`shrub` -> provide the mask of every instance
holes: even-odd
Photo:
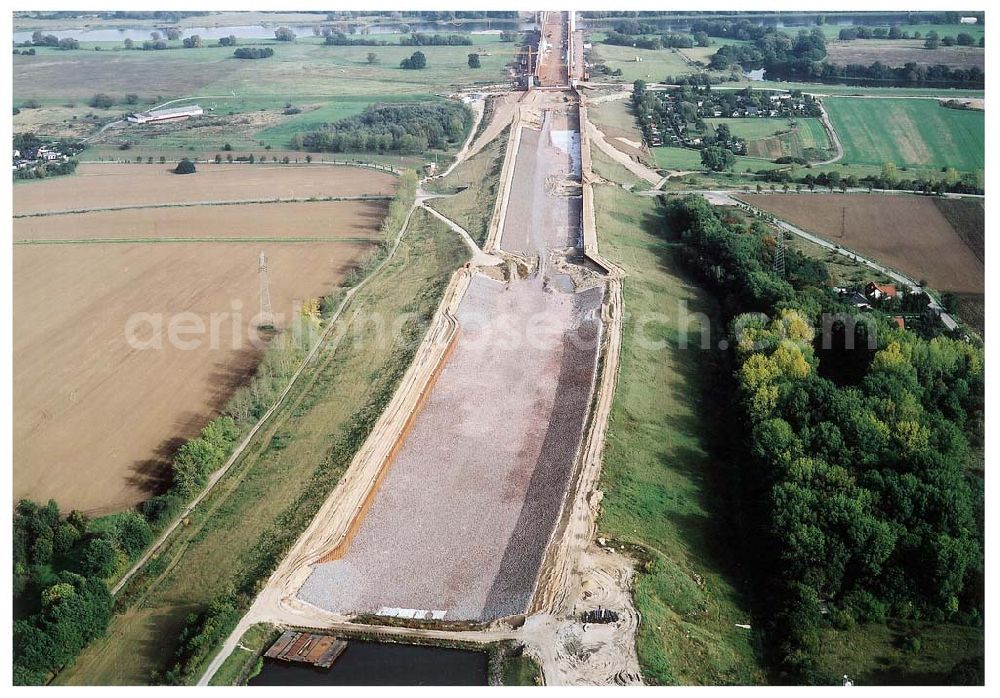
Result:
[[[191,174],[196,172],[196,164],[187,158],[183,158],[174,169],[174,173],[182,175]]]
[[[426,56],[420,51],[416,51],[408,58],[403,59],[400,64],[400,67],[404,69],[424,69],[426,66]]]
[[[115,105],[115,101],[111,96],[104,93],[98,93],[91,98],[89,105],[95,108],[107,109]]]

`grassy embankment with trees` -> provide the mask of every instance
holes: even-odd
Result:
[[[601,488],[604,496],[597,534],[628,545],[641,561],[634,599],[642,618],[636,643],[645,680],[657,684],[758,684],[763,676],[756,655],[756,631],[735,626],[751,622],[731,533],[734,522],[725,480],[738,463],[711,445],[723,441],[713,425],[725,423],[719,417],[719,400],[710,376],[727,370],[726,354],[716,348],[700,350],[700,329],[690,316],[702,312],[717,337],[723,333],[718,304],[679,267],[674,251],[677,243],[663,234],[662,211],[657,199],[638,196],[610,186],[597,186],[595,204],[603,254],[625,268],[624,304],[626,315],[620,373],[603,460]]]
[[[237,646],[218,669],[211,679],[209,685],[218,686],[224,686],[243,685],[263,668],[263,654],[266,650],[279,636],[280,632],[275,626],[268,624],[254,624],[244,633]]]
[[[982,655],[983,589],[983,486],[979,448],[983,439],[983,349],[942,334],[930,338],[897,328],[888,316],[873,312],[854,325],[852,309],[821,286],[824,266],[815,260],[802,266],[797,259],[784,279],[770,271],[774,234],[757,219],[748,223],[716,211],[698,196],[669,202],[666,227],[682,238],[678,259],[720,300],[736,371],[730,386],[730,441],[743,456],[738,483],[747,506],[741,532],[753,557],[744,561],[754,573],[758,615],[772,678],[781,682],[835,683],[841,678],[826,660],[839,637],[852,635],[875,643],[883,628],[904,628],[915,636],[909,652],[920,655],[920,633],[947,635],[951,626],[961,626],[955,637],[979,635],[979,640],[961,644],[969,654],[938,674],[950,682],[968,681]],[[882,676],[902,682],[922,680],[905,666],[881,666]],[[840,316],[827,332],[828,349],[816,329],[824,312]],[[857,349],[846,348],[847,338],[857,340]]]

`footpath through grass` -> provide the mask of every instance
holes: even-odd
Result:
[[[427,205],[462,226],[481,247],[485,241],[499,188],[499,181],[509,134],[508,128],[471,158],[460,163],[447,177],[434,181],[428,188],[444,196],[427,201]]]
[[[250,663],[258,664],[263,662],[262,654],[275,640],[280,633],[274,625],[266,624],[254,624],[243,634],[238,645],[226,659],[209,681],[209,685],[216,686],[223,686],[244,685],[257,668]]]
[[[467,260],[466,248],[453,232],[425,211],[417,211],[396,256],[352,301],[341,318],[345,324],[358,315],[334,351],[321,350],[318,360],[296,385],[283,408],[259,434],[247,452],[123,594],[121,611],[112,621],[106,637],[91,644],[74,665],[57,676],[57,683],[95,685],[148,683],[152,671],[160,671],[172,664],[179,634],[189,613],[204,609],[214,598],[246,583],[259,570],[270,569],[306,525],[350,462],[339,442],[362,418],[367,424],[381,412],[379,401],[390,397],[424,333],[452,271]],[[388,332],[394,320],[407,312],[415,315],[406,326],[401,342],[391,341]]]
[[[701,350],[699,326],[685,322],[686,314],[702,313],[713,322],[713,342],[722,337],[715,302],[684,275],[674,261],[671,242],[666,237],[657,201],[608,186],[597,186],[595,205],[602,253],[627,270],[624,288],[625,324],[619,381],[611,415],[601,483],[605,496],[597,534],[640,547],[648,557],[639,573],[633,598],[643,617],[636,642],[644,678],[655,684],[756,684],[764,680],[756,657],[754,631],[735,626],[751,622],[748,609],[737,588],[733,551],[725,541],[719,480],[727,468],[709,452],[715,420],[706,413],[706,391],[720,356],[716,350]],[[682,349],[678,343],[687,336],[690,348]]]

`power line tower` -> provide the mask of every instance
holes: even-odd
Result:
[[[785,275],[785,242],[784,231],[779,229],[777,232],[776,243],[773,260],[773,271],[784,279]]]
[[[269,279],[266,254],[262,251],[259,257],[260,300],[259,328],[263,329],[274,329],[274,324],[269,287]]]
[[[840,237],[842,240],[845,236],[846,226],[846,207],[842,207],[842,217],[841,224]]]

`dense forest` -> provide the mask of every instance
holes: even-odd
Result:
[[[89,641],[104,634],[112,613],[114,601],[104,580],[150,543],[153,533],[143,516],[128,512],[103,521],[100,527],[92,526],[87,517],[76,511],[63,518],[56,503],[50,500],[45,507],[23,499],[16,505],[13,524],[14,664],[14,683],[21,685],[43,684],[57,670],[74,660]]]
[[[471,112],[461,104],[453,101],[437,101],[403,104],[379,104],[368,107],[363,113],[328,124],[320,130],[296,134],[291,142],[294,148],[318,152],[397,152],[407,154],[418,154],[430,149],[443,149],[462,138],[472,122]]]
[[[817,669],[823,628],[849,629],[856,623],[879,622],[892,618],[982,626],[984,605],[983,484],[981,455],[984,435],[984,355],[981,348],[938,331],[924,337],[898,328],[878,311],[859,316],[817,281],[825,277],[825,264],[792,254],[785,278],[771,271],[775,236],[758,218],[749,222],[716,210],[698,196],[666,203],[667,228],[680,236],[679,259],[719,297],[729,328],[735,374],[729,387],[734,421],[736,499],[742,503],[747,564],[753,567],[769,662],[779,682],[831,683],[840,677],[825,676]]]

